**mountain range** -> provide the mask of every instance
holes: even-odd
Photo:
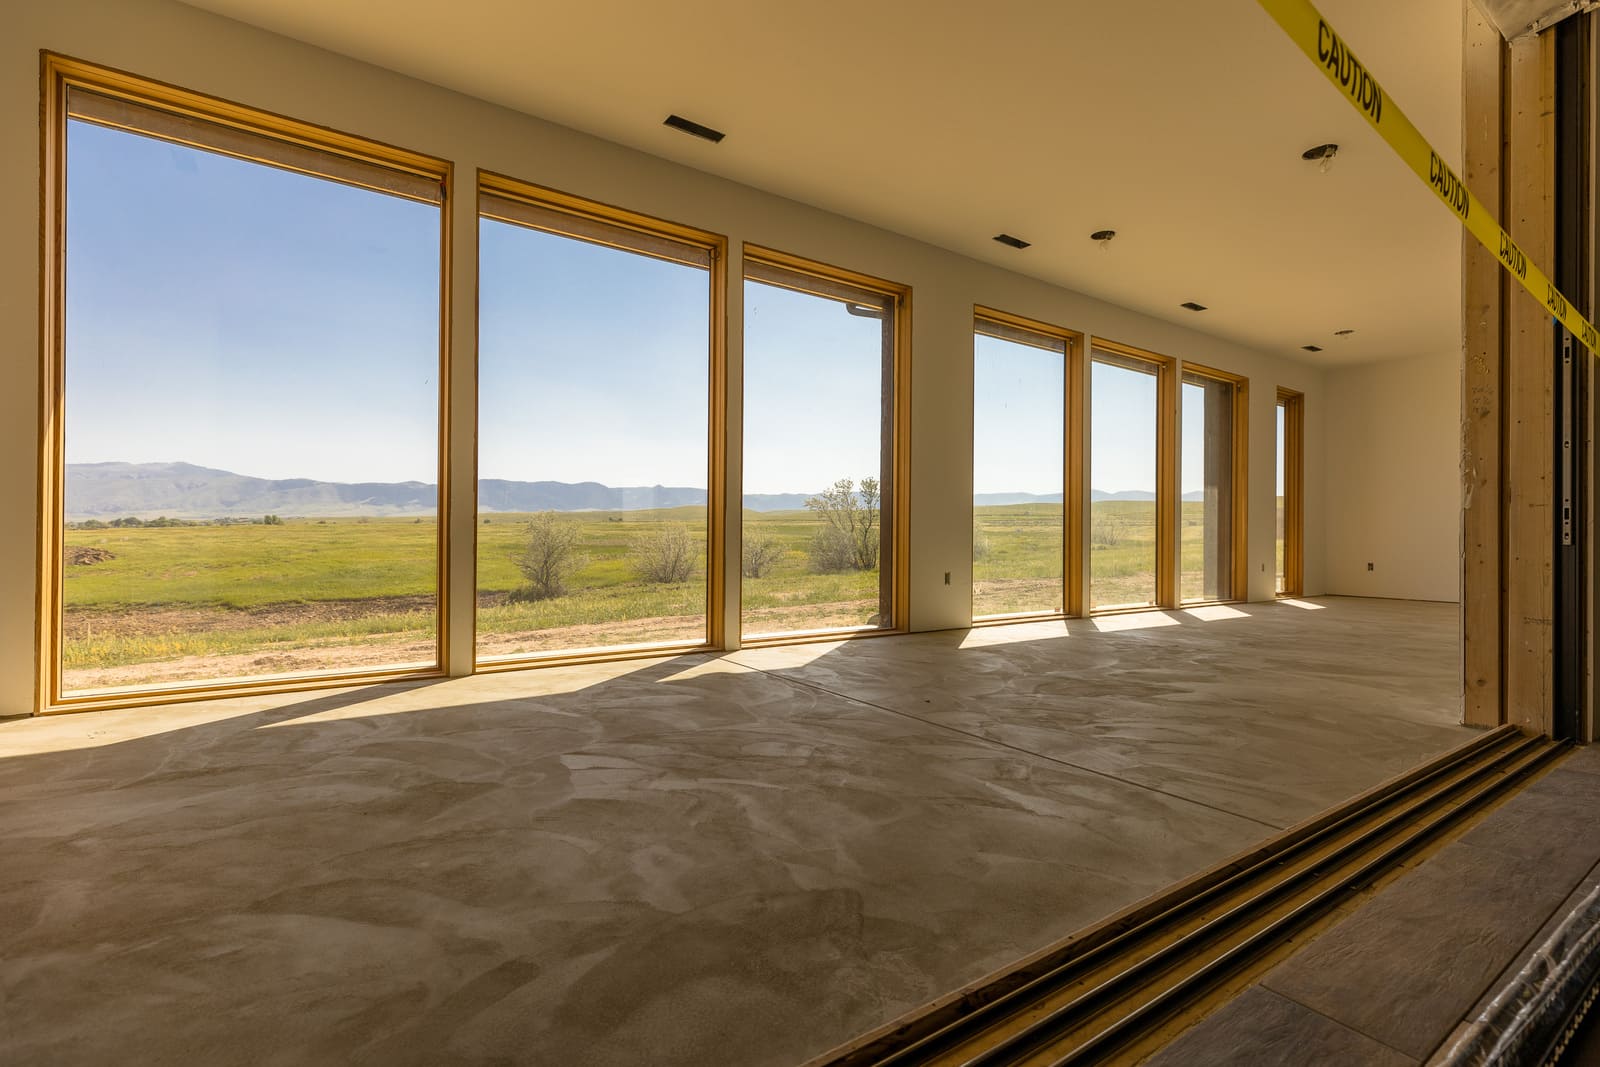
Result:
[[[65,491],[69,521],[123,517],[196,519],[253,517],[269,514],[300,517],[427,515],[437,510],[437,486],[417,481],[342,483],[302,479],[264,479],[186,463],[109,463],[67,464]],[[686,487],[611,487],[599,483],[529,482],[485,478],[479,485],[479,509],[488,512],[627,510],[705,505],[705,489]],[[801,510],[809,494],[746,494],[743,506],[754,511]],[[978,506],[1061,502],[1061,494],[992,493],[974,495]],[[1154,500],[1153,493],[1135,491],[1111,493],[1093,490],[1092,500]],[[1183,499],[1200,499],[1193,492]]]

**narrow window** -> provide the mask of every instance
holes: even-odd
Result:
[[[1162,516],[1169,514],[1170,501],[1163,503],[1167,465],[1159,460],[1168,447],[1165,412],[1172,406],[1165,401],[1162,377],[1170,377],[1169,360],[1097,342],[1091,361],[1090,606],[1094,610],[1152,607],[1163,601],[1162,589],[1170,580],[1170,564],[1164,561],[1171,543]]]
[[[973,510],[973,614],[975,618],[1063,612],[1066,603],[1067,415],[1068,364],[1075,339],[1071,335],[1032,328],[992,313],[975,318],[974,365]]]
[[[134,694],[440,669],[441,257],[447,164],[50,56],[47,62],[51,181],[46,193],[64,214],[64,232],[46,246],[53,285],[46,300],[54,366],[47,376],[45,648],[50,703],[128,701]]]
[[[1242,541],[1244,518],[1236,488],[1244,446],[1244,398],[1247,386],[1243,379],[1185,365],[1181,391],[1181,435],[1179,524],[1180,598],[1183,602],[1228,600],[1240,597]]]
[[[1276,510],[1276,592],[1284,596],[1303,595],[1303,394],[1280,387],[1277,395],[1276,418],[1277,429]]]
[[[900,540],[905,494],[905,351],[908,290],[896,285],[749,247],[745,252],[742,631],[746,637],[812,632],[891,629],[903,626],[904,562]]]
[[[721,259],[721,238],[486,175],[480,197],[478,574],[477,653],[480,662],[657,646],[704,647],[712,642],[713,589],[721,562],[708,519],[718,475],[711,468],[717,354],[714,309]]]

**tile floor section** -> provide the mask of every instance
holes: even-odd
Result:
[[[1454,605],[1326,599],[939,633],[0,723],[0,1063],[794,1064],[1030,952],[1473,736],[1458,721]]]

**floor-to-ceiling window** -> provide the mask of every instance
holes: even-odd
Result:
[[[1182,371],[1180,425],[1179,499],[1177,511],[1179,526],[1179,597],[1182,602],[1226,600],[1242,596],[1243,570],[1242,566],[1243,480],[1239,475],[1245,450],[1243,414],[1245,410],[1246,386],[1242,378],[1185,364]]]
[[[1277,394],[1276,417],[1276,592],[1281,595],[1300,595],[1303,591],[1303,394],[1280,387]]]
[[[48,241],[45,510],[47,552],[42,639],[48,704],[255,684],[305,676],[365,676],[436,671],[440,664],[441,276],[447,163],[69,61],[47,58],[47,214],[59,225]]]
[[[478,496],[476,652],[480,662],[654,645],[711,645],[720,563],[713,491],[720,481],[711,448],[721,407],[712,403],[719,351],[722,240],[711,235],[487,175],[480,195]]]
[[[744,254],[742,631],[746,638],[799,632],[891,629],[904,626],[904,520],[908,383],[907,332],[909,291],[902,286],[749,246]]]
[[[1075,335],[994,312],[979,311],[974,329],[973,519],[973,616],[980,617],[1064,612],[1067,595],[1069,438],[1067,433],[1069,370],[1077,342]]]
[[[1169,568],[1162,558],[1171,543],[1161,521],[1171,504],[1162,500],[1167,465],[1160,460],[1167,447],[1166,391],[1162,378],[1172,375],[1172,361],[1096,341],[1090,364],[1090,518],[1088,535],[1090,566],[1090,608],[1098,610],[1156,606],[1161,600],[1160,585]]]

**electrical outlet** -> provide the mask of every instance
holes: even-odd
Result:
[[[1372,572],[1374,571],[1374,563],[1369,561],[1367,564],[1367,571]]]
[[[943,584],[947,586],[951,585],[951,572],[945,571],[943,578]]]

